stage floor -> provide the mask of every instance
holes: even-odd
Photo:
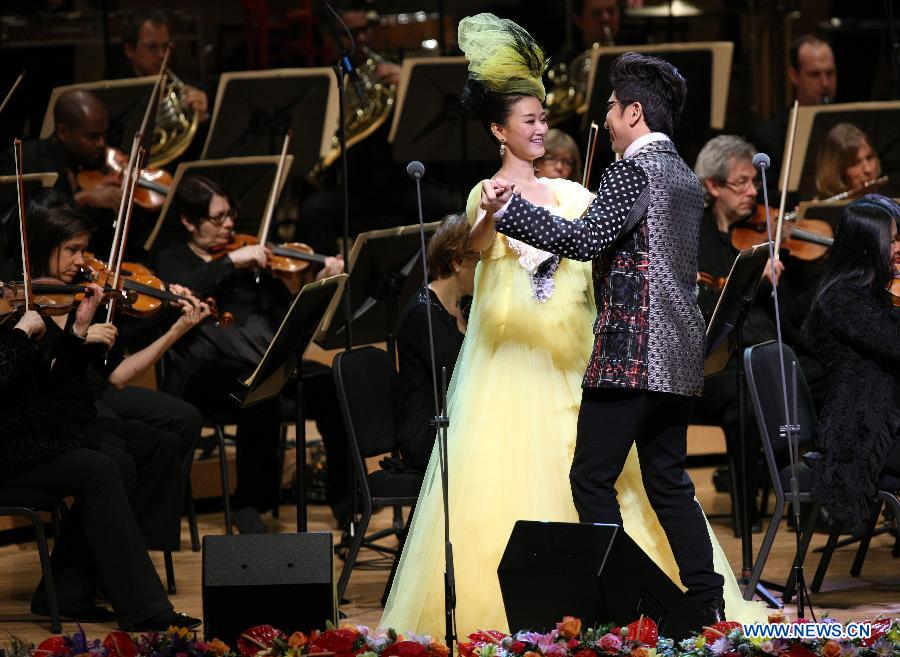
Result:
[[[856,547],[843,548],[835,554],[825,579],[822,592],[812,595],[817,615],[827,613],[840,620],[870,618],[882,613],[900,616],[900,561],[891,557],[893,538],[884,534],[873,539],[861,576],[855,579],[848,574]],[[0,645],[7,645],[10,634],[37,643],[49,634],[49,621],[28,614],[30,596],[41,574],[33,542],[0,547]],[[379,601],[388,575],[387,562],[354,570],[347,593],[349,603],[342,607],[348,621],[368,625],[377,624],[381,613]],[[186,521],[183,525],[183,545],[189,548],[173,555],[178,593],[171,597],[176,610],[201,617],[201,555],[190,551]],[[778,582],[786,578],[794,548],[794,537],[781,528],[763,578]],[[727,495],[714,492],[711,482],[711,468],[698,468],[690,471],[698,489],[698,497],[709,515],[724,513],[728,506]],[[741,546],[739,539],[734,538],[725,518],[712,518],[711,523],[736,572],[740,570]],[[333,520],[326,506],[311,506],[310,511],[310,530],[332,531],[337,542],[339,535],[333,528]],[[295,508],[286,506],[281,508],[281,519],[266,518],[272,531],[294,531]],[[224,533],[221,512],[200,515],[200,535]],[[112,626],[86,624],[88,637],[103,638]],[[812,553],[806,563],[807,580],[811,581],[820,556]],[[381,512],[374,520],[372,529],[386,527],[390,521],[389,512]],[[154,552],[153,559],[162,578],[164,574],[162,555]],[[811,547],[824,544],[827,535],[816,533]],[[363,551],[359,558],[366,561],[378,556]],[[754,534],[754,555],[763,534]],[[64,622],[64,631],[75,631],[74,623]],[[343,562],[335,560],[339,569]]]

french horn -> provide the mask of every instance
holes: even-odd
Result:
[[[166,68],[167,84],[158,106],[150,155],[149,166],[158,167],[165,165],[183,154],[194,139],[197,132],[200,116],[183,101],[182,92],[186,84],[170,70]]]

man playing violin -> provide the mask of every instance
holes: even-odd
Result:
[[[699,153],[694,170],[703,187],[706,205],[700,227],[698,256],[699,282],[698,303],[708,325],[718,300],[723,284],[739,251],[732,244],[731,230],[755,213],[760,182],[752,160],[756,152],[752,145],[739,137],[731,135],[720,135],[710,140]],[[719,425],[724,430],[729,457],[732,461],[738,456],[740,428],[738,413],[737,360],[740,350],[736,350],[724,371],[708,378],[692,419],[694,423]],[[747,346],[774,339],[776,333],[770,305],[771,267],[764,268],[764,281],[757,294],[756,301],[744,323],[742,339]],[[791,332],[785,322],[785,340],[799,352],[803,368],[815,390],[822,377],[822,366],[802,349],[804,342],[798,332]],[[754,456],[759,450],[758,433],[750,420],[745,433]],[[776,283],[780,282],[789,276],[782,258],[776,261]],[[759,512],[754,498],[750,504],[752,525],[759,525]],[[756,491],[755,467],[751,464],[748,483],[751,491]],[[796,269],[790,261],[788,269]]]
[[[121,198],[121,187],[116,184],[108,184],[89,189],[80,189],[77,178],[78,172],[84,168],[97,168],[103,163],[107,148],[106,137],[109,122],[106,109],[96,96],[85,90],[71,90],[60,95],[53,109],[55,129],[53,134],[47,138],[23,143],[23,159],[24,173],[55,172],[59,176],[54,186],[73,198],[78,207],[117,212]],[[0,175],[13,175],[16,171],[11,147],[0,154]]]
[[[234,314],[234,325],[210,330],[202,327],[173,351],[167,390],[216,417],[235,413],[229,398],[237,379],[246,377],[261,360],[290,304],[304,283],[299,273],[273,276],[265,272],[270,252],[264,245],[250,245],[223,252],[234,237],[235,206],[226,190],[210,179],[199,176],[183,179],[177,191],[174,206],[188,237],[185,241],[165,247],[156,257],[156,272],[165,279],[183,284],[202,296],[215,295],[220,309]],[[265,532],[261,514],[276,505],[279,480],[278,451],[282,413],[281,401],[277,398],[241,409],[237,419],[237,487],[234,493],[234,519],[241,533]],[[344,517],[339,504],[345,497],[346,477],[345,437],[330,370],[312,363],[304,368],[304,411],[316,420],[328,454],[329,491],[335,516]],[[324,268],[317,273],[317,279],[342,272],[344,263],[339,257],[326,259]]]

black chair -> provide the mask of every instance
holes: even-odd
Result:
[[[346,429],[351,465],[354,471],[361,510],[359,521],[354,520],[355,530],[338,583],[338,598],[342,599],[361,546],[373,547],[381,551],[394,554],[395,564],[402,549],[405,533],[405,528],[384,530],[370,536],[365,534],[375,509],[386,507],[412,507],[416,502],[424,475],[414,472],[397,472],[381,469],[368,473],[365,459],[381,456],[389,456],[398,449],[394,422],[395,416],[397,374],[386,352],[370,346],[343,352],[336,356],[333,366],[336,387]],[[371,543],[388,535],[397,535],[400,543],[395,551]]]
[[[744,356],[746,377],[775,495],[775,508],[745,592],[745,599],[751,597],[758,584],[779,524],[782,518],[791,477],[787,439],[781,435],[780,428],[785,422],[784,401],[779,363],[778,343],[771,341],[745,349]],[[784,345],[784,359],[789,391],[789,403],[795,403],[791,399],[793,363],[798,363],[796,367],[797,391],[796,408],[800,430],[799,439],[801,455],[806,447],[812,447],[817,423],[813,401],[805,377],[794,352]],[[860,544],[851,569],[851,576],[859,576],[882,507],[886,502],[893,510],[896,518],[900,518],[900,500],[893,491],[900,490],[900,479],[885,475],[879,483],[879,489],[867,528],[858,539]],[[799,462],[799,500],[808,514],[800,545],[794,563],[803,563],[822,505],[811,493],[811,471],[804,461]],[[812,592],[818,592],[843,527],[840,523],[834,523],[811,585]],[[791,601],[794,588],[794,568],[783,587],[764,582],[768,586],[784,592],[784,603]]]
[[[48,609],[51,617],[50,632],[58,635],[62,630],[59,609],[50,561],[50,554],[43,519],[37,514],[41,511],[50,512],[55,535],[59,532],[59,513],[62,502],[59,498],[47,492],[36,489],[8,489],[0,491],[0,516],[22,516],[30,521],[34,529],[44,583],[47,595]]]
[[[782,435],[781,428],[785,423],[784,399],[781,382],[781,370],[779,364],[779,348],[777,342],[771,341],[747,348],[743,354],[746,380],[764,451],[775,498],[775,505],[749,580],[744,592],[745,599],[750,599],[761,581],[761,575],[767,560],[779,525],[784,515],[791,474],[788,440]],[[816,425],[816,418],[811,394],[802,371],[797,364],[797,422],[800,428],[799,445],[811,445]],[[808,469],[804,465],[807,481],[800,488],[799,503],[811,506],[794,563],[802,563],[812,536],[820,505],[809,492]],[[792,567],[787,582],[783,585],[762,581],[763,586],[783,592],[785,601],[789,600],[794,586],[794,571]],[[792,385],[792,363],[797,362],[795,354],[788,346],[784,346],[784,359],[790,398]]]

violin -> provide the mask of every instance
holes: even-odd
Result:
[[[312,263],[325,264],[326,256],[315,253],[310,246],[299,242],[276,244],[269,242],[265,245],[270,249],[272,255],[267,260],[267,269],[280,272],[294,273],[305,271]],[[259,240],[254,236],[246,234],[235,233],[228,244],[214,249],[213,258],[218,259],[238,249],[259,244]]]
[[[797,212],[791,212],[784,215],[785,233],[780,246],[788,249],[793,257],[806,261],[817,260],[825,255],[832,244],[834,235],[831,225],[827,221],[812,219],[797,219]],[[767,207],[760,203],[749,218],[731,228],[730,234],[733,247],[740,251],[768,241],[768,233],[766,217]],[[772,213],[778,213],[776,209],[768,208]]]
[[[122,307],[126,314],[140,318],[148,317],[159,311],[166,302],[175,303],[186,298],[169,291],[163,281],[154,275],[150,269],[137,263],[123,262],[119,275],[118,288],[127,301]],[[82,277],[97,283],[105,288],[111,289],[114,274],[103,261],[96,258],[89,252],[84,252],[84,264],[80,272]],[[218,325],[229,326],[234,322],[234,316],[229,312],[219,312],[214,298],[210,297],[204,300],[211,309],[210,317]]]
[[[128,157],[124,152],[112,147],[108,147],[103,163],[97,168],[83,169],[77,173],[78,183],[81,189],[88,190],[110,184],[121,185],[128,162]],[[172,176],[163,169],[146,168],[142,170],[136,184],[134,196],[134,203],[148,210],[158,210],[162,207],[172,182]]]
[[[17,315],[28,309],[34,310],[45,316],[59,316],[67,314],[92,291],[83,285],[68,285],[54,278],[43,277],[30,280],[31,297],[30,302],[32,308],[26,308],[26,291],[29,286],[24,282],[20,283],[0,284],[0,320],[10,315]],[[108,289],[103,292],[104,298],[120,297],[126,307],[128,303],[121,291]]]

